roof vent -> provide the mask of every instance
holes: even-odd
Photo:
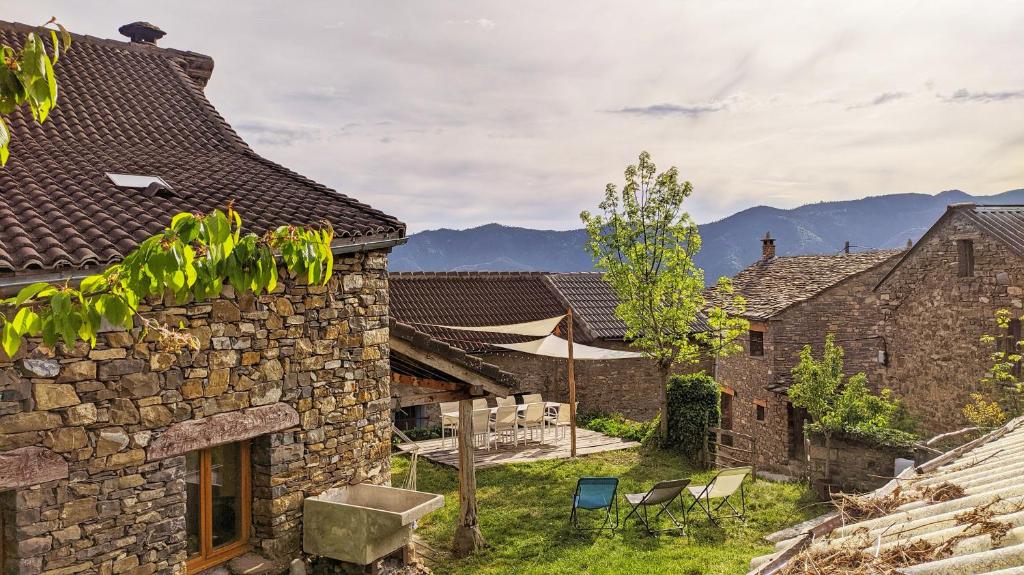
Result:
[[[147,22],[139,21],[121,26],[118,30],[120,34],[129,37],[132,43],[156,45],[158,40],[163,37],[166,33],[157,26]]]
[[[160,196],[169,197],[175,195],[172,188],[159,176],[112,173],[106,173],[106,176],[118,187],[144,190],[145,195],[152,197]]]

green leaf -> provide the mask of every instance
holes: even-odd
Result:
[[[34,297],[45,289],[51,287],[47,282],[38,282],[29,285],[21,289],[13,301],[13,305],[19,306]]]
[[[35,335],[39,333],[41,329],[41,321],[39,315],[30,308],[24,307],[19,309],[14,319],[11,323],[16,331],[19,335]]]
[[[13,358],[19,349],[21,344],[21,337],[11,323],[5,323],[0,334],[4,351],[9,357]]]

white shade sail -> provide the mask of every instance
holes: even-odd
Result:
[[[438,325],[434,326],[452,330],[464,331],[498,333],[531,336],[545,336],[551,333],[566,315],[551,318],[516,324],[484,326],[458,326]]]
[[[492,344],[498,347],[530,354],[568,359],[568,340],[553,335],[549,335],[544,338],[516,344]],[[573,343],[573,359],[578,360],[614,360],[643,358],[642,354],[633,352],[611,350]]]

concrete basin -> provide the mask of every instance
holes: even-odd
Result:
[[[355,564],[366,565],[403,547],[408,544],[415,521],[444,505],[444,496],[403,489],[367,484],[360,484],[330,489],[317,496],[304,499],[303,518],[303,547],[305,552]]]

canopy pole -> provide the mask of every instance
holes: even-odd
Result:
[[[576,429],[576,394],[574,373],[573,342],[573,311],[571,305],[567,311],[567,338],[568,342],[567,349],[568,362],[567,366],[568,376],[568,392],[570,416],[571,440],[571,457],[576,457],[577,430]]]
[[[459,557],[464,557],[478,550],[485,544],[478,524],[476,490],[476,484],[473,440],[474,434],[472,413],[473,413],[472,399],[459,400],[458,451],[459,465],[458,469],[459,497],[459,516],[454,535],[453,548],[454,554]]]

